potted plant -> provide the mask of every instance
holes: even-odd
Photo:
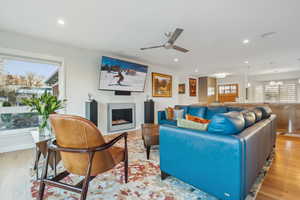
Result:
[[[22,99],[22,103],[27,106],[31,107],[31,112],[37,112],[39,115],[39,129],[40,133],[44,133],[45,129],[46,128],[50,129],[48,122],[49,115],[54,113],[58,110],[64,108],[63,104],[67,100],[58,100],[58,98],[47,91],[39,97],[35,97],[37,96],[35,95],[31,98]]]

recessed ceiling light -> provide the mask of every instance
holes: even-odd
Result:
[[[195,71],[197,74],[199,70],[197,69],[195,69]]]
[[[213,75],[217,78],[224,78],[229,74],[227,73],[216,73]]]
[[[244,61],[245,64],[249,64],[249,61]]]
[[[178,62],[180,60],[178,58],[174,58],[174,62]]]
[[[65,25],[65,21],[62,19],[58,19],[57,22],[59,25]]]
[[[243,42],[243,44],[247,44],[251,41],[248,39],[244,39]]]

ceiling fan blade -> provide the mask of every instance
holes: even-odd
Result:
[[[173,49],[180,51],[185,53],[189,51],[189,50],[186,49],[176,45],[173,45]]]
[[[168,39],[168,43],[173,44],[174,44],[174,43],[182,32],[183,32],[183,29],[177,28],[176,29],[173,33],[169,40]]]
[[[164,45],[158,45],[160,46],[155,46],[142,48],[139,50],[145,50],[149,49],[158,48],[164,47]]]

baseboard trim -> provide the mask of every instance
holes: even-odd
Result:
[[[22,144],[20,145],[12,145],[5,147],[0,148],[0,153],[12,152],[14,151],[23,150],[30,149],[34,148],[34,144]]]

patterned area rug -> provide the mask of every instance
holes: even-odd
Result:
[[[200,190],[173,177],[169,177],[163,181],[161,181],[159,163],[159,151],[158,147],[154,147],[151,151],[150,156],[150,160],[147,160],[145,151],[141,137],[141,133],[137,131],[138,132],[131,132],[128,139],[129,161],[129,183],[125,184],[123,182],[124,178],[123,176],[124,172],[122,163],[118,165],[113,169],[98,176],[90,182],[87,200],[109,200],[113,199],[120,200],[151,200],[155,199],[160,200],[215,200],[218,199]],[[79,194],[66,191],[65,190],[49,186],[45,190],[44,200],[79,200],[80,198]],[[253,187],[251,193],[247,196],[246,200],[254,200],[263,180],[263,179],[271,164],[273,157],[272,155],[271,158],[266,164]],[[31,190],[33,199],[36,199],[38,195],[39,184],[35,179],[35,172],[31,168]],[[70,184],[74,184],[80,181],[83,177],[73,175],[64,179],[63,182]],[[62,164],[58,165],[58,172],[64,171]],[[107,141],[116,136],[110,136],[106,138]],[[123,142],[116,144],[122,146],[123,146]],[[39,167],[40,171],[42,167],[42,162]]]

